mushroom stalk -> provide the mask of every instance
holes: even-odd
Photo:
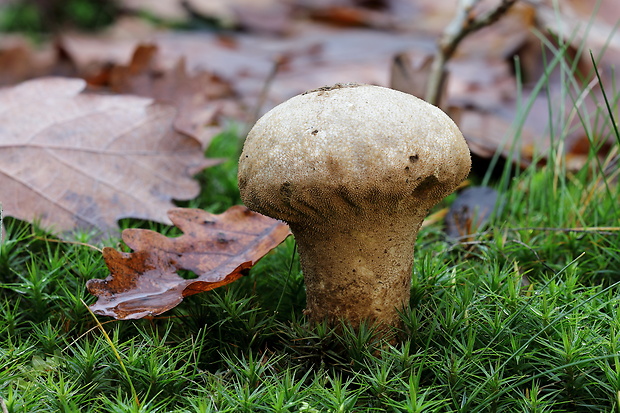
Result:
[[[399,325],[398,312],[408,306],[415,240],[422,222],[429,209],[457,187],[468,174],[471,162],[468,148],[458,128],[441,110],[413,96],[382,87],[352,84],[341,84],[304,93],[279,105],[260,118],[248,135],[239,161],[239,186],[242,199],[249,208],[288,223],[297,241],[307,292],[307,313],[311,321],[327,320],[333,325],[343,318],[355,327],[365,320],[388,326]]]
[[[387,217],[365,214],[350,222],[329,222],[325,227],[308,229],[303,225],[290,225],[297,242],[306,285],[307,297],[306,315],[312,320],[326,320],[335,325],[339,319],[344,319],[356,326],[363,321],[368,320],[381,324],[395,324],[399,312],[408,306],[410,291],[414,246],[418,228],[424,218],[396,213]]]

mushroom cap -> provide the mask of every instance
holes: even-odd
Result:
[[[248,134],[239,163],[239,184],[242,200],[250,209],[292,223],[341,219],[343,213],[353,213],[359,216],[386,210],[390,213],[426,210],[453,191],[468,174],[471,166],[469,149],[461,133],[453,121],[438,108],[411,95],[379,86],[351,84],[339,84],[302,93],[275,107],[259,119]]]

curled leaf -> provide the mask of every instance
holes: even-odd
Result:
[[[168,212],[169,218],[184,234],[176,238],[170,238],[153,231],[141,229],[127,229],[122,232],[123,241],[135,251],[131,253],[120,252],[112,248],[105,248],[103,252],[105,261],[111,274],[105,279],[91,279],[87,284],[88,291],[99,298],[91,307],[94,313],[122,319],[135,319],[158,315],[175,307],[187,296],[214,289],[240,279],[263,256],[282,242],[290,233],[286,224],[251,211],[243,206],[233,206],[223,214],[215,215],[202,210],[178,208]],[[179,270],[191,271],[198,276],[193,279],[185,279],[178,275]]]

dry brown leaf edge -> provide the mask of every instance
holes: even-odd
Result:
[[[243,206],[234,206],[218,216],[199,209],[176,208],[168,212],[169,219],[184,233],[179,237],[171,238],[150,230],[140,229],[127,229],[122,232],[122,239],[134,252],[121,252],[109,247],[103,250],[103,257],[111,274],[105,279],[90,279],[87,284],[88,291],[99,299],[90,307],[95,314],[109,316],[119,319],[135,319],[156,316],[175,307],[187,296],[211,290],[238,280],[261,258],[291,235],[288,226],[284,223],[251,211]],[[178,275],[179,270],[191,271],[198,276],[193,279],[185,279]]]

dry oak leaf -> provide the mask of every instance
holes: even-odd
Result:
[[[41,78],[0,90],[0,197],[5,215],[28,221],[38,220],[42,227],[61,233],[80,229],[108,234],[117,229],[117,220],[123,217],[132,217],[170,223],[165,212],[174,207],[170,199],[191,199],[197,195],[200,188],[191,175],[218,161],[205,159],[201,145],[195,138],[177,132],[173,127],[175,112],[172,107],[153,103],[150,99],[128,96],[97,95],[81,93],[85,86],[84,80],[61,78]]]
[[[90,307],[94,313],[122,319],[136,319],[158,315],[175,307],[187,296],[214,289],[240,279],[262,257],[282,242],[290,234],[287,224],[251,211],[243,206],[233,206],[221,215],[215,215],[202,210],[177,208],[168,212],[170,219],[184,234],[176,238],[170,238],[153,231],[141,229],[125,229],[122,234],[123,241],[135,251],[131,253],[120,252],[110,247],[103,249],[104,259],[111,274],[105,279],[92,279],[86,284],[90,293],[98,297],[98,301]],[[193,279],[184,279],[176,273],[180,270],[190,271],[199,276]]]

